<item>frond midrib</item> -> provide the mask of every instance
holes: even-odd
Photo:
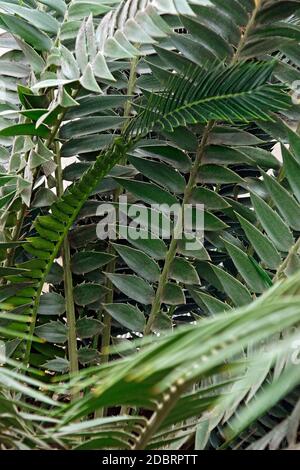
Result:
[[[179,107],[174,109],[168,113],[163,116],[163,119],[167,119],[168,116],[172,116],[172,114],[185,110],[190,109],[198,105],[216,101],[233,99],[246,96],[255,94],[260,92],[266,90],[267,86],[263,85],[253,90],[243,91],[245,92],[232,93],[225,95],[219,95],[200,99],[191,103],[186,103]],[[281,87],[277,87],[278,90],[283,88]],[[283,100],[281,104],[286,104]],[[272,87],[275,88],[275,86]],[[155,111],[152,112],[155,113]],[[162,121],[157,121],[160,122]]]

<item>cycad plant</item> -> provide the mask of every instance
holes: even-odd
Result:
[[[299,347],[300,150],[298,97],[300,24],[298,1],[248,0],[132,0],[66,1],[0,1],[0,47],[5,50],[0,59],[0,125],[1,188],[0,203],[1,242],[0,335],[5,364],[1,368],[0,443],[3,449],[237,449],[297,448],[298,443],[299,405],[297,368]],[[166,215],[165,207],[177,206],[182,214],[186,206],[202,206],[203,238],[196,230],[178,237],[182,219]],[[114,237],[101,238],[98,232],[111,227],[102,207],[114,212]],[[142,208],[137,237],[131,231],[134,214]],[[197,211],[193,209],[191,222],[194,228]],[[171,225],[166,237],[164,223]],[[127,203],[125,220],[123,199]]]

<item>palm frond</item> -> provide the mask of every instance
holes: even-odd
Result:
[[[194,434],[197,423],[209,413],[214,413],[215,419],[220,421],[229,403],[234,403],[239,395],[246,396],[256,383],[258,374],[252,374],[255,369],[259,370],[262,359],[272,367],[277,357],[284,354],[290,341],[300,338],[298,332],[285,341],[270,341],[273,335],[299,323],[299,298],[289,296],[299,281],[299,273],[290,279],[278,285],[251,305],[222,314],[189,327],[180,328],[177,332],[152,340],[152,344],[137,343],[141,348],[140,352],[99,367],[83,370],[70,381],[57,383],[46,386],[33,379],[26,378],[25,395],[44,401],[36,389],[43,386],[45,391],[54,391],[59,396],[64,395],[74,388],[84,393],[77,401],[67,405],[52,405],[51,417],[57,420],[47,429],[52,441],[61,441],[63,446],[72,447],[80,445],[82,449],[111,447],[124,449],[161,448],[168,442],[175,442],[184,430],[184,437]],[[139,415],[110,417],[93,420],[86,418],[101,407],[114,407],[120,405],[142,407],[152,413],[149,419]],[[267,409],[267,398],[271,392],[267,390],[263,400],[251,400],[251,412],[245,412],[244,426]],[[282,380],[273,383],[279,391],[270,403],[270,407],[288,389],[294,387],[299,381],[298,375],[289,373],[289,380],[282,389]],[[22,374],[4,369],[0,377],[3,385],[8,379],[16,391],[22,386]],[[261,345],[251,357],[244,359],[241,351],[250,344]],[[78,444],[78,436],[84,440]]]
[[[22,263],[15,269],[3,268],[3,277],[10,282],[9,288],[2,287],[3,294],[0,309],[5,312],[9,311],[13,315],[21,309],[21,313],[29,319],[28,323],[13,321],[6,327],[5,336],[24,337],[26,341],[25,363],[27,363],[30,357],[31,345],[33,339],[41,293],[45,280],[58,253],[62,243],[79,212],[91,192],[126,151],[127,146],[120,143],[120,139],[116,139],[113,145],[102,153],[95,162],[84,174],[80,180],[67,190],[61,198],[51,206],[51,214],[37,217],[35,223],[36,235],[30,238],[24,246],[25,250],[33,256],[28,262]]]
[[[194,71],[189,69],[186,74],[171,74],[169,81],[165,89],[160,92],[151,94],[146,105],[141,107],[141,111],[131,125],[138,134],[145,134],[155,126],[171,132],[177,127],[190,124],[203,123],[214,120],[233,122],[247,122],[255,120],[269,121],[273,119],[269,113],[287,109],[290,105],[290,98],[284,91],[284,87],[277,85],[268,84],[276,63],[275,61],[265,62],[247,62],[226,66],[222,64],[216,64],[208,69],[196,67]]]

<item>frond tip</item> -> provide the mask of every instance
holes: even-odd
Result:
[[[250,122],[254,120],[272,121],[271,112],[278,112],[289,108],[291,104],[290,98],[283,86],[269,83],[276,61],[269,62],[245,62],[227,66],[220,64],[208,70],[197,67],[193,72],[190,68],[185,75],[179,74],[170,74],[170,79],[164,90],[150,95],[145,106],[141,105],[141,111],[133,121],[131,128],[138,134],[145,134],[155,126],[171,132],[177,127],[191,124],[204,123],[215,120],[230,122]]]

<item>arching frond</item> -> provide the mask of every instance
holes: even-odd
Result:
[[[284,110],[290,106],[290,99],[281,86],[268,84],[276,63],[271,61],[266,63],[261,62],[248,62],[225,66],[216,64],[208,70],[198,68],[187,71],[186,75],[174,74],[170,79],[165,89],[160,92],[153,93],[149,96],[148,101],[136,118],[132,125],[138,134],[145,134],[156,125],[170,132],[178,127],[190,124],[203,123],[213,120],[232,122],[248,122],[254,120],[272,121],[269,112]]]

